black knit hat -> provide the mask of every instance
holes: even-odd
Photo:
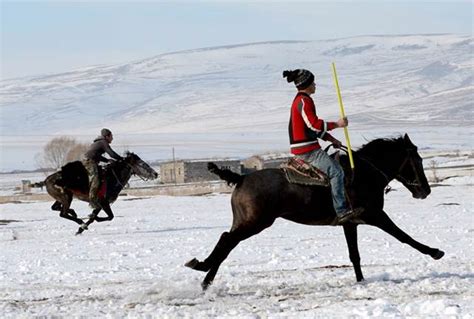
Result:
[[[283,76],[285,79],[286,77],[288,82],[294,82],[296,87],[299,89],[305,89],[311,85],[314,81],[314,75],[309,71],[305,69],[297,69],[295,70],[287,70],[283,72]]]
[[[105,128],[104,127],[101,131],[101,136],[106,137],[112,134],[112,133],[109,129]]]

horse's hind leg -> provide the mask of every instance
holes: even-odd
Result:
[[[237,228],[233,229],[229,232],[224,232],[221,236],[213,251],[211,253],[203,262],[201,262],[194,258],[184,265],[193,269],[208,272],[201,285],[205,291],[214,279],[217,272],[222,262],[226,259],[229,254],[239,243],[239,242],[252,236],[258,233],[269,226],[274,222],[263,224],[249,228],[245,227]]]
[[[77,218],[77,216],[74,211],[75,210],[70,209],[70,205],[72,201],[72,194],[68,193],[64,193],[64,200],[61,201],[62,207],[60,213],[60,217],[71,220],[81,225],[85,223],[81,219]],[[74,214],[69,213],[71,210]]]
[[[51,207],[52,210],[55,211],[61,211],[62,207],[62,205],[60,201],[55,201]]]
[[[55,201],[51,207],[52,210],[57,211],[62,211],[62,206],[61,202],[57,201]],[[72,209],[70,207],[67,211],[67,215],[68,214],[73,217],[76,218],[77,216],[76,212]]]
[[[346,223],[343,227],[345,236],[349,251],[349,256],[353,266],[356,276],[358,282],[364,279],[361,269],[360,262],[360,257],[358,248],[357,231],[357,225],[351,224]]]
[[[367,221],[368,223],[381,229],[388,233],[399,240],[400,242],[405,243],[409,245],[424,254],[430,255],[434,259],[439,259],[444,256],[444,252],[436,248],[432,248],[420,243],[412,238],[407,234],[399,228],[393,222],[383,210],[377,216],[375,220]]]

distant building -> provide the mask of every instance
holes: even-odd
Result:
[[[31,181],[29,180],[22,180],[22,185],[21,189],[22,193],[26,194],[31,193]]]
[[[259,170],[266,168],[279,168],[281,164],[287,162],[291,155],[287,154],[277,153],[279,154],[269,154],[259,155],[253,156],[247,159],[242,161],[242,173],[247,174]]]
[[[186,183],[207,181],[220,180],[218,176],[208,171],[207,166],[208,162],[214,162],[217,166],[226,168],[240,174],[241,170],[240,160],[224,160],[202,159],[197,160],[180,160],[161,163],[160,167],[161,183]]]

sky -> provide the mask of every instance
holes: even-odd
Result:
[[[150,57],[165,53],[198,48],[266,41],[291,40],[316,40],[376,34],[411,34],[442,33],[473,34],[473,4],[469,1],[409,1],[405,2],[395,1],[248,1],[144,1],[138,2],[122,1],[22,1],[0,0],[1,4],[1,79],[6,79],[38,74],[63,72],[90,65],[122,63]]]

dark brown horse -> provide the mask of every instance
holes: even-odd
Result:
[[[120,192],[128,182],[132,174],[134,174],[144,179],[154,179],[159,176],[150,166],[134,153],[127,152],[123,161],[115,161],[106,166],[102,175],[103,179],[101,185],[98,195],[101,208],[95,209],[91,213],[87,222],[77,217],[76,212],[70,208],[73,196],[83,201],[89,202],[89,185],[87,172],[80,161],[71,162],[63,166],[61,170],[48,176],[43,182],[32,184],[33,187],[39,187],[46,186],[48,194],[56,200],[50,209],[61,212],[59,216],[73,221],[80,225],[76,234],[80,234],[94,221],[100,222],[113,220],[114,216],[110,206],[117,198]],[[98,214],[103,209],[108,217],[99,217]]]
[[[236,186],[232,194],[231,202],[233,214],[233,223],[229,232],[224,232],[210,255],[203,261],[199,261],[195,258],[186,263],[187,267],[208,273],[202,283],[203,290],[207,288],[212,282],[221,264],[238,243],[260,232],[274,223],[275,219],[279,217],[299,223],[311,225],[331,225],[335,215],[332,202],[330,188],[318,186],[306,186],[289,183],[281,169],[265,169],[243,176],[226,169],[220,169],[211,162],[208,168],[222,179]],[[364,211],[357,219],[343,225],[344,232],[349,250],[349,256],[354,268],[357,281],[363,281],[357,239],[357,225],[364,224],[375,226],[387,232],[402,242],[435,259],[440,259],[445,254],[440,249],[429,247],[416,241],[396,226],[384,211],[384,190],[390,181],[395,179],[402,183],[412,194],[414,198],[425,199],[431,191],[423,170],[422,160],[417,151],[417,147],[410,141],[409,136],[393,139],[377,139],[370,142],[354,153],[355,169],[353,174],[350,169],[347,155],[342,155],[340,160],[346,174],[347,191],[353,207],[363,207]]]

